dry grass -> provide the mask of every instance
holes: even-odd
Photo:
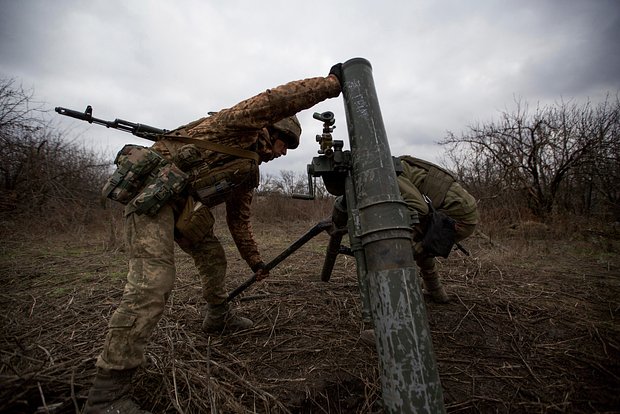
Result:
[[[444,306],[426,302],[447,412],[585,412],[612,412],[620,406],[619,340],[620,282],[617,235],[585,232],[573,240],[507,233],[490,241],[479,235],[465,242],[473,254],[468,258],[457,252],[441,262],[445,283],[453,300]],[[205,336],[200,329],[202,306],[199,283],[190,258],[178,250],[176,287],[147,351],[147,362],[136,378],[135,398],[146,408],[156,413],[369,413],[382,412],[376,350],[360,342],[361,319],[354,260],[340,256],[329,284],[318,281],[327,235],[319,235],[272,272],[271,277],[248,290],[236,304],[238,311],[257,322],[253,329],[230,336]],[[118,225],[112,233],[108,228],[44,237],[34,231],[3,238],[0,247],[0,299],[4,305],[0,318],[3,335],[0,344],[0,413],[75,413],[84,402],[109,317],[121,297],[126,267],[122,244],[109,236],[118,233]],[[266,259],[274,257],[316,223],[300,219],[289,225],[258,220],[254,229]],[[240,259],[226,230],[219,231],[229,259],[229,288],[234,288],[251,275]]]

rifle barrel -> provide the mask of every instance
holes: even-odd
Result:
[[[56,107],[55,110],[59,114],[86,121],[90,123],[92,118],[92,113],[88,113],[88,107],[85,112],[81,112],[62,107]]]
[[[157,141],[157,136],[166,134],[170,130],[162,129],[147,125],[128,121],[120,119],[116,119],[113,121],[108,121],[92,117],[92,108],[89,104],[85,111],[81,112],[62,107],[56,107],[55,111],[60,114],[88,122],[104,126],[108,128],[117,129],[122,131],[131,133],[136,136],[154,141]]]

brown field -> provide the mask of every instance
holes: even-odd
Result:
[[[620,263],[618,233],[579,229],[558,229],[521,226],[491,231],[482,227],[494,240],[478,235],[464,242],[472,257],[456,252],[441,262],[442,275],[452,300],[448,305],[426,304],[447,411],[453,413],[573,413],[618,412],[620,408]],[[329,283],[318,280],[328,235],[321,234],[271,272],[270,278],[251,287],[236,304],[239,311],[256,322],[254,329],[224,337],[208,337],[200,330],[202,306],[199,283],[190,257],[177,250],[177,283],[168,307],[147,350],[147,362],[137,375],[134,395],[144,408],[156,413],[381,413],[381,392],[375,348],[359,341],[362,322],[354,259],[340,256]],[[121,232],[116,212],[113,232],[80,227],[60,235],[32,222],[27,234],[14,231],[22,225],[3,223],[0,250],[1,327],[0,404],[1,413],[75,413],[83,405],[110,315],[120,299],[126,271],[125,255],[118,237]],[[315,224],[316,217],[300,214],[297,222],[256,220],[254,230],[266,260],[270,260]],[[228,232],[220,224],[219,233],[229,258],[229,286],[232,290],[251,275],[237,253]]]

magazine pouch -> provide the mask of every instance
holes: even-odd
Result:
[[[115,171],[105,184],[102,190],[102,196],[121,203],[126,204],[136,197],[147,181],[156,170],[159,165],[166,163],[165,159],[156,152],[149,148],[137,145],[129,144],[123,147],[118,153],[114,162],[117,167]]]
[[[182,171],[174,164],[167,163],[158,169],[156,174],[151,176],[142,190],[127,205],[125,209],[125,216],[131,213],[151,215],[155,215],[173,196],[182,192],[186,186],[188,175]]]

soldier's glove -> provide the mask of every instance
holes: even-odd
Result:
[[[266,269],[266,267],[265,263],[261,261],[253,266],[252,265],[252,270],[256,275],[256,281],[260,281],[264,279],[269,276],[269,270]]]
[[[333,75],[336,76],[340,84],[342,85],[342,63],[338,63],[334,65],[333,65],[330,70],[329,75]]]

